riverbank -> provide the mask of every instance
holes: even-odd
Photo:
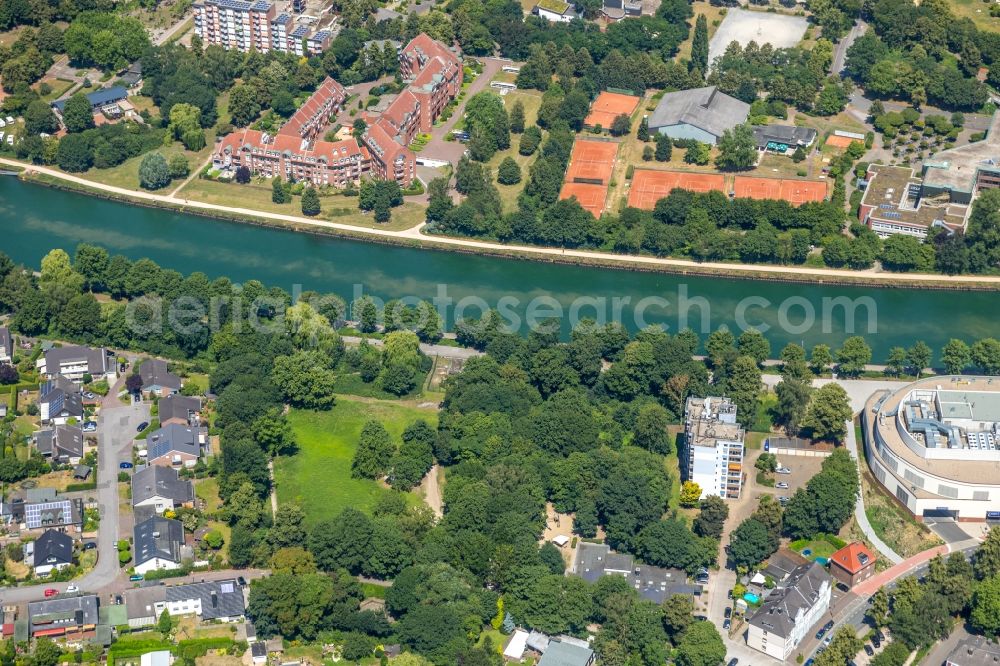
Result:
[[[53,169],[29,165],[1,157],[0,164],[24,170],[19,177],[29,182],[136,205],[166,209],[181,213],[303,232],[413,248],[424,248],[479,255],[623,270],[804,284],[888,287],[915,289],[992,291],[1000,289],[1000,276],[947,276],[934,274],[861,271],[793,266],[752,265],[692,261],[648,256],[622,255],[593,251],[504,244],[463,238],[427,235],[422,232],[423,224],[399,231],[358,226],[303,217],[207,203],[97,183]]]

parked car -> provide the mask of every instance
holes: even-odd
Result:
[[[149,422],[145,421],[142,421],[137,427],[136,431],[140,433],[150,426]]]
[[[237,581],[239,585],[244,587],[248,584],[246,580],[243,576],[238,576]]]
[[[723,623],[723,629],[725,630],[729,630],[731,626],[731,620],[729,619],[725,619]]]
[[[878,638],[880,642],[885,642],[886,638],[884,634],[881,630],[876,630],[875,635]]]
[[[15,119],[11,116],[7,115],[5,119],[8,124],[11,124],[15,122]]]
[[[829,631],[833,629],[834,625],[834,621],[830,620],[823,627],[824,631]]]
[[[781,505],[785,505],[790,499],[790,497],[786,496],[780,496],[779,495],[778,500]]]
[[[83,397],[88,400],[92,400],[96,398],[96,394],[92,392],[88,391],[86,391],[82,393]]]
[[[74,584],[72,584],[66,587],[66,593],[75,593],[80,591],[79,587]]]
[[[92,550],[97,548],[97,543],[92,541],[88,542],[86,542],[82,545],[83,550]]]
[[[786,482],[777,482],[774,486],[778,489],[788,489],[790,485]]]
[[[727,619],[731,618],[732,612],[732,608],[730,607],[726,607],[724,613],[724,617]]]
[[[144,576],[141,574],[134,574],[129,577],[129,580],[135,582],[144,580]]]
[[[831,634],[827,634],[823,641],[823,645],[825,646],[829,646],[832,641],[833,635]]]
[[[783,467],[779,467],[776,469],[776,473],[785,475],[789,475],[791,474],[791,470],[789,468]]]
[[[83,432],[95,432],[97,428],[97,423],[93,421],[88,421],[83,424],[83,429],[82,427]]]
[[[115,598],[115,603],[116,605],[120,605],[124,604],[122,595],[116,595]]]
[[[49,588],[44,590],[44,596],[47,598],[55,596],[58,594],[58,590],[57,590],[53,588]]]
[[[727,666],[737,666],[738,662],[738,658],[733,658],[728,662]]]
[[[133,468],[133,463],[125,461],[121,461],[119,465],[120,469],[129,469]]]
[[[869,644],[867,642],[864,646],[864,650],[867,656],[872,657],[875,653],[873,647]]]
[[[881,641],[878,637],[877,634],[876,636],[872,636],[871,640],[872,644],[876,650],[881,648]]]

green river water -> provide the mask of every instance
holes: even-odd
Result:
[[[970,340],[1000,333],[1000,294],[991,292],[942,291],[793,284],[724,278],[694,277],[542,263],[388,246],[298,233],[126,205],[25,183],[11,177],[0,178],[0,248],[15,260],[37,268],[42,257],[54,247],[71,252],[79,242],[90,242],[133,259],[148,257],[164,267],[187,273],[200,270],[211,277],[226,276],[237,282],[253,278],[293,293],[297,288],[334,292],[350,301],[359,291],[384,299],[410,296],[429,300],[445,291],[452,305],[442,306],[450,323],[458,307],[468,317],[477,317],[484,303],[518,319],[523,333],[529,312],[539,320],[561,308],[565,327],[569,327],[573,306],[579,318],[618,319],[634,330],[643,323],[659,323],[674,332],[685,323],[704,335],[723,324],[738,330],[740,314],[747,325],[770,327],[765,332],[776,353],[786,342],[826,343],[835,348],[850,333],[864,334],[874,351],[874,363],[883,361],[890,347],[923,339],[937,351],[951,336]],[[855,313],[851,329],[847,309]]]

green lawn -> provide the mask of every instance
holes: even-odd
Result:
[[[487,165],[495,178],[500,162],[508,156],[513,157],[522,169],[522,182],[512,185],[504,185],[496,183],[505,212],[513,212],[517,207],[517,199],[527,181],[529,168],[539,155],[540,149],[530,156],[521,156],[518,151],[521,134],[511,134],[511,148],[497,152]],[[541,102],[541,93],[532,90],[518,91],[509,93],[502,97],[505,107],[509,112],[515,102],[520,101],[525,109],[525,128],[536,124],[538,112]],[[494,80],[502,80],[499,74]]]
[[[1000,30],[1000,18],[991,17],[989,11],[993,3],[985,0],[950,0],[949,4],[952,11],[958,18],[970,18],[976,25],[978,29],[994,32]]]
[[[397,402],[361,401],[338,397],[336,407],[326,412],[292,410],[288,416],[300,448],[296,455],[275,459],[275,479],[279,503],[299,501],[305,510],[307,523],[312,524],[334,517],[344,508],[350,506],[369,512],[381,494],[390,492],[374,481],[352,478],[350,466],[360,433],[366,421],[373,418],[382,422],[397,443],[404,428],[413,421],[421,417],[436,426],[436,411],[408,406]],[[409,493],[414,504],[420,501],[418,493]]]
[[[803,555],[803,550],[809,550],[810,554],[804,557],[812,561],[820,557],[829,559],[837,549],[834,545],[825,540],[810,540],[801,545],[798,541],[790,544],[793,549]]]
[[[261,179],[245,185],[195,178],[182,189],[177,196],[186,199],[219,205],[245,208],[280,214],[301,216],[300,198],[295,196],[290,204],[275,204],[272,200],[272,187],[270,181]],[[317,219],[368,228],[377,228],[397,231],[411,228],[421,223],[425,217],[425,207],[410,201],[392,210],[392,219],[386,224],[376,224],[371,213],[366,214],[358,209],[358,198],[333,195],[320,198],[322,210]]]
[[[130,159],[117,166],[106,169],[93,168],[81,175],[86,179],[100,183],[135,190],[139,190],[138,169],[146,153]],[[161,153],[168,161],[174,154],[182,154],[187,157],[192,172],[200,168],[208,158],[214,145],[214,133],[209,131],[206,136],[208,143],[205,148],[198,152],[187,151],[180,142],[174,142],[169,146],[158,148],[155,152]],[[176,180],[158,193],[163,194],[168,194],[183,181]]]

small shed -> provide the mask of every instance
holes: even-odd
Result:
[[[89,479],[92,469],[88,466],[83,464],[74,466],[74,471],[73,475],[75,479],[84,480]]]
[[[504,649],[503,653],[504,659],[515,661],[520,661],[525,651],[529,634],[525,630],[517,629],[512,635]]]
[[[556,546],[561,548],[566,546],[570,542],[570,538],[565,535],[557,535],[550,540]]]

